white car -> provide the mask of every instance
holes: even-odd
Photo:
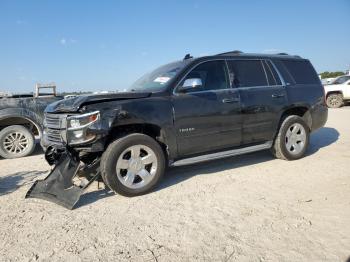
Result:
[[[332,84],[326,85],[324,86],[326,97],[326,102],[328,107],[333,108],[338,108],[342,106],[346,101],[350,101],[350,76],[344,76],[337,78]]]

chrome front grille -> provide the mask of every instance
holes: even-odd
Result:
[[[59,129],[63,128],[62,127],[62,120],[66,118],[66,115],[54,114],[45,114],[44,126],[48,128]]]
[[[51,114],[47,113],[45,114],[44,125],[44,136],[46,136],[46,140],[50,143],[55,144],[62,144],[63,142],[62,136],[63,132],[65,132],[66,123],[66,119],[67,115],[63,114]]]
[[[50,129],[46,129],[46,133],[48,141],[49,141],[53,143],[61,143],[63,142],[61,136],[61,131],[59,130]]]

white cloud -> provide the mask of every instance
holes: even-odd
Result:
[[[72,39],[62,38],[60,40],[60,44],[64,46],[68,45],[69,44],[76,44],[78,41],[75,39],[70,38]]]
[[[60,41],[60,42],[62,45],[66,45],[67,44],[67,40],[64,38],[63,37]]]
[[[72,38],[68,39],[64,37],[63,36],[60,40],[60,44],[64,46],[73,45],[79,42],[78,41],[78,40]]]

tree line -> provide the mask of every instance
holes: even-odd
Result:
[[[321,79],[329,78],[333,78],[344,75],[345,73],[341,71],[332,72],[324,71],[326,72],[320,73]]]

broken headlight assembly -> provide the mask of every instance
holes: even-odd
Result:
[[[67,126],[66,141],[68,145],[74,145],[86,143],[91,141],[96,138],[96,133],[91,130],[98,129],[100,122],[100,114],[99,110],[94,112],[88,113],[80,115],[75,115],[67,117]]]

